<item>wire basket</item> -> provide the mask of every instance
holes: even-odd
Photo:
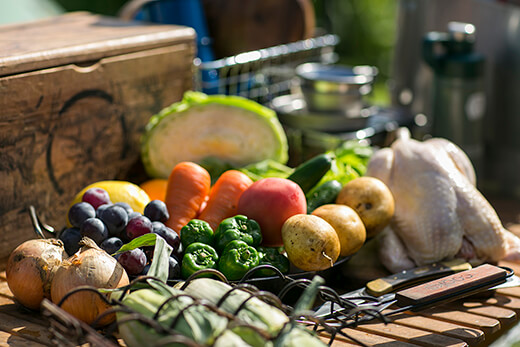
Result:
[[[151,277],[142,276],[132,281],[129,286],[123,288],[124,294],[118,299],[107,299],[104,294],[92,287],[84,286],[76,288],[67,294],[57,306],[45,298],[42,304],[42,313],[48,320],[53,342],[60,346],[72,346],[83,345],[109,347],[116,347],[125,345],[118,335],[118,325],[133,321],[138,322],[166,336],[164,342],[176,342],[189,346],[198,346],[195,342],[182,335],[172,332],[173,327],[160,326],[156,321],[145,316],[122,303],[124,296],[128,294],[130,287],[146,280]],[[323,285],[319,287],[318,300],[334,303],[335,307],[342,306],[341,317],[333,317],[333,320],[314,317],[312,311],[297,316],[293,314],[293,308],[283,302],[284,297],[289,294],[292,290],[305,288],[311,284],[311,279],[300,279],[296,280],[279,273],[286,284],[280,292],[276,294],[260,290],[247,282],[248,273],[240,283],[229,283],[223,275],[215,270],[202,270],[188,278],[184,284],[183,288],[201,273],[210,271],[221,280],[231,285],[231,289],[224,295],[222,301],[235,290],[243,290],[251,295],[244,303],[255,297],[267,303],[280,309],[288,315],[290,324],[296,321],[307,326],[307,328],[314,331],[331,344],[338,335],[347,337],[356,341],[342,330],[347,327],[354,327],[360,322],[364,321],[368,318],[387,322],[386,318],[380,313],[381,309],[370,305],[358,306],[353,302],[340,298],[339,294],[333,289]],[[77,293],[86,290],[98,293],[101,298],[115,307],[101,314],[96,321],[101,319],[116,312],[127,312],[127,317],[102,328],[96,328],[96,322],[89,325],[75,318],[60,307],[63,301]],[[256,330],[260,329],[236,318],[240,310],[244,308],[243,304],[232,314],[222,311],[219,305],[213,305],[204,300],[200,300],[193,298],[195,303],[187,305],[186,310],[195,305],[203,305],[212,311],[229,318],[232,325],[238,324]],[[158,317],[165,304],[158,308],[156,315]],[[175,300],[180,296],[173,296],[165,302]]]
[[[295,67],[303,63],[310,62],[334,63],[337,59],[334,49],[339,42],[339,36],[328,34],[313,38],[253,51],[241,53],[237,55],[208,62],[202,62],[196,58],[195,65],[198,71],[195,83],[197,90],[210,94],[222,94],[242,96],[266,105],[275,97],[291,93],[295,84]]]

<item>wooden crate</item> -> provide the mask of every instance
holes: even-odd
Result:
[[[149,117],[164,107],[180,99],[185,91],[193,88],[193,59],[195,55],[195,33],[192,28],[169,25],[149,25],[79,12],[40,21],[0,27],[0,245],[0,268],[4,265],[11,250],[23,241],[34,237],[26,208],[33,204],[44,222],[59,228],[64,227],[66,210],[74,194],[89,183],[104,179],[124,179],[132,175],[139,163],[139,138]]]

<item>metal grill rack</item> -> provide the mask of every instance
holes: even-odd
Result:
[[[196,89],[209,94],[218,94],[237,95],[249,98],[263,104],[270,102],[275,97],[291,93],[295,83],[295,66],[307,62],[333,63],[338,59],[334,51],[335,46],[340,42],[337,35],[328,34],[313,38],[253,51],[241,53],[237,55],[208,62],[202,62],[196,58],[195,65],[198,71],[195,83]]]
[[[114,298],[106,298],[103,292],[93,287],[81,286],[74,289],[65,295],[56,306],[47,299],[42,303],[43,313],[48,320],[52,339],[59,345],[69,346],[66,342],[111,347],[120,345],[117,332],[122,325],[132,321],[140,323],[156,331],[168,342],[182,342],[188,338],[174,329],[184,311],[194,307],[201,307],[227,319],[228,327],[239,326],[255,330],[267,340],[274,341],[284,332],[284,327],[274,336],[261,328],[240,318],[240,311],[245,309],[245,303],[255,298],[279,309],[287,315],[289,319],[285,324],[294,324],[298,322],[313,330],[331,345],[337,336],[343,336],[360,344],[365,345],[354,338],[347,328],[356,328],[362,324],[379,322],[391,323],[391,316],[410,311],[416,312],[476,294],[503,284],[507,286],[509,281],[515,281],[513,269],[501,266],[501,270],[487,264],[465,271],[466,275],[458,273],[395,293],[388,293],[375,298],[363,291],[355,291],[340,295],[331,287],[324,285],[324,279],[315,277],[296,279],[284,275],[272,266],[262,265],[248,271],[239,282],[229,282],[223,274],[217,270],[211,269],[200,270],[175,287],[178,292],[173,292],[158,307],[152,318],[150,313],[144,315],[124,304],[124,297],[147,282],[153,289],[161,287],[164,294],[168,284],[152,277],[144,276],[137,277]],[[84,324],[61,309],[61,305],[71,296],[86,290],[95,293],[112,307],[99,315],[91,326]],[[209,274],[228,284],[230,288],[215,302],[196,298],[183,291],[195,278]],[[260,289],[249,283],[249,277],[265,266],[274,271],[283,283],[282,289],[276,293]],[[173,320],[165,325],[159,316],[166,313],[166,303],[190,296],[191,302],[184,302],[175,316],[168,317]],[[224,310],[222,305],[231,294],[240,289],[246,296],[236,308]],[[102,330],[95,330],[96,323],[117,312],[128,313]],[[303,301],[298,300],[293,307],[284,300],[289,292],[297,288],[311,291],[302,294]],[[308,306],[312,305],[314,294],[325,304],[316,310],[311,310]],[[195,341],[189,340],[187,345],[196,347]]]
[[[374,306],[370,305],[359,306],[354,303],[339,297],[338,293],[330,287],[324,286],[319,287],[319,297],[326,302],[329,301],[343,308],[340,317],[332,316],[333,320],[326,320],[312,316],[312,312],[298,317],[291,314],[293,308],[281,302],[285,295],[296,287],[303,288],[310,285],[311,279],[300,279],[296,280],[280,274],[285,284],[278,295],[260,290],[246,281],[232,284],[232,288],[226,296],[234,290],[241,288],[247,291],[251,295],[279,308],[290,316],[291,321],[296,320],[320,334],[325,333],[331,344],[337,335],[348,336],[342,329],[346,327],[354,327],[368,317],[386,322],[386,318],[380,313],[383,308],[378,308],[377,299]],[[83,345],[109,347],[116,347],[121,346],[117,332],[119,323],[115,322],[101,330],[95,328],[95,323],[90,326],[72,316],[61,308],[61,303],[56,305],[46,299],[42,302],[42,312],[49,322],[49,331],[55,344],[62,346],[70,346]],[[100,315],[97,320],[110,314],[123,311],[132,314],[127,320],[135,320],[157,331],[165,331],[156,322],[122,304],[122,297],[118,300],[108,299],[94,287],[82,286],[69,292],[62,302],[69,296],[82,291],[88,291],[96,293],[109,304],[117,305],[118,307],[109,310]],[[175,333],[171,332],[165,339],[173,339],[177,342],[183,342],[187,345],[196,346],[195,342]],[[141,281],[146,281],[146,277],[141,277],[134,280],[127,288]],[[211,306],[213,310],[219,311],[218,306],[213,306],[204,301],[205,306]],[[225,277],[221,274],[221,279],[225,281]],[[129,294],[126,290],[124,295]],[[189,278],[185,284],[191,280]],[[240,306],[239,310],[244,307]]]

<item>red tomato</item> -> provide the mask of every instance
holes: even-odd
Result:
[[[238,213],[246,216],[258,222],[261,228],[263,239],[262,245],[276,247],[283,245],[281,234],[281,230],[284,223],[288,218],[296,214],[307,213],[307,203],[304,193],[298,184],[288,179],[271,177],[259,180],[255,182],[243,192],[239,200],[238,207]]]

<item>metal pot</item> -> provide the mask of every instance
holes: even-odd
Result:
[[[274,98],[269,107],[275,110],[282,124],[296,129],[320,131],[338,133],[336,132],[355,131],[365,127],[373,112],[370,108],[359,108],[356,115],[347,116],[345,113],[331,112],[323,112],[311,111],[308,107],[306,102],[301,95],[285,95]]]
[[[299,79],[301,92],[306,102],[308,109],[315,112],[332,112],[349,116],[359,116],[359,112],[363,107],[363,102],[362,97],[368,94],[372,89],[372,84],[378,72],[377,68],[369,66],[359,66],[351,67],[343,65],[332,65],[316,63],[306,63],[296,67],[296,74]]]

